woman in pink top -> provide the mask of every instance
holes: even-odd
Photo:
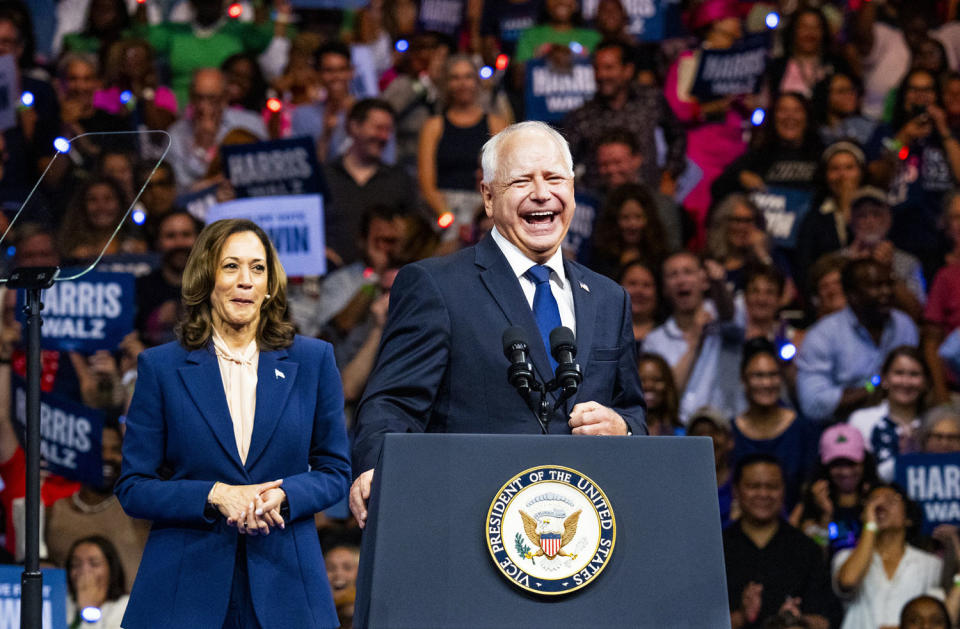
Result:
[[[728,49],[742,37],[741,11],[736,0],[707,0],[696,8],[690,18],[690,27],[702,37],[702,48],[683,52],[669,70],[665,86],[665,96],[678,119],[687,126],[687,155],[703,172],[702,178],[684,200],[684,205],[695,221],[696,233],[692,245],[699,250],[705,243],[705,229],[707,213],[711,203],[710,186],[728,164],[745,151],[744,131],[745,113],[749,108],[735,105],[734,99],[729,97],[714,101],[701,103],[691,92],[697,69],[701,49]],[[752,96],[736,99],[742,104],[752,100]]]

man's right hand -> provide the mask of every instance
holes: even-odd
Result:
[[[370,495],[372,482],[375,470],[371,469],[364,472],[356,479],[351,487],[349,494],[349,506],[361,529],[365,527],[367,516],[367,501]]]

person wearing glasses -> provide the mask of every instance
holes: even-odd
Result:
[[[932,409],[925,418],[923,430],[923,451],[929,453],[949,453],[960,452],[960,409],[950,405],[943,405]]]

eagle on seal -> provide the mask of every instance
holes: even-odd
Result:
[[[577,510],[561,522],[559,518],[543,517],[540,522],[520,509],[525,534],[538,550],[532,553],[527,552],[524,556],[529,559],[545,555],[550,561],[559,555],[576,559],[577,555],[565,552],[561,549],[575,538],[581,510]]]

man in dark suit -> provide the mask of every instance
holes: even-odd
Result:
[[[350,507],[362,526],[365,522],[367,498],[385,432],[540,433],[537,417],[507,381],[508,362],[502,350],[501,335],[506,328],[518,325],[526,330],[531,359],[540,382],[553,377],[545,336],[559,324],[575,331],[583,380],[576,395],[555,412],[547,426],[550,433],[588,435],[646,434],[645,409],[636,365],[628,295],[615,283],[561,256],[560,247],[575,210],[572,159],[564,137],[540,122],[524,122],[507,128],[485,144],[482,153],[484,207],[496,228],[477,245],[442,258],[428,259],[402,268],[392,287],[390,310],[376,365],[358,409],[354,464],[356,479],[350,491]]]

